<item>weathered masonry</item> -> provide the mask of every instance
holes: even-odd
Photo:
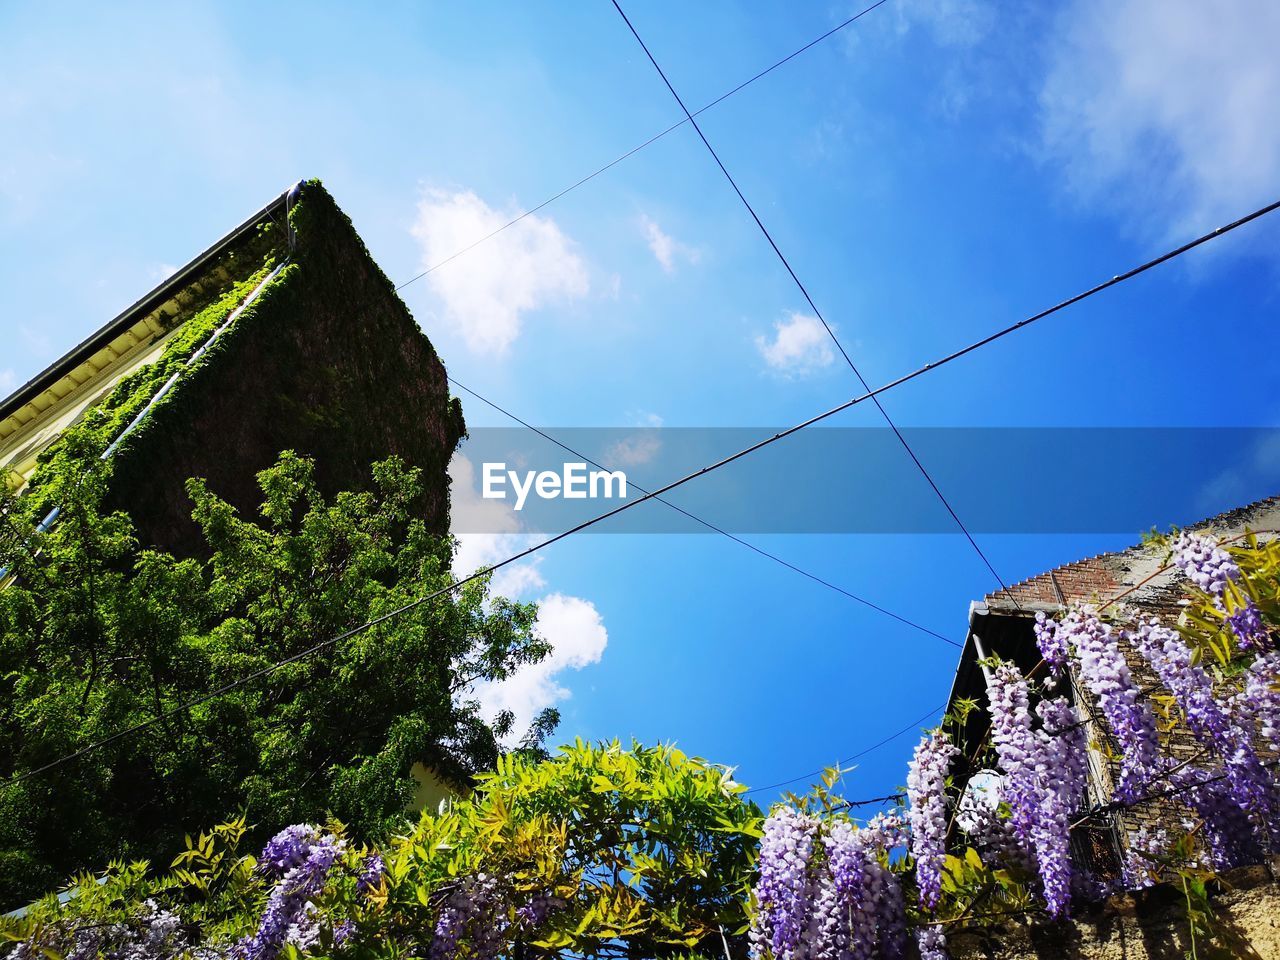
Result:
[[[465,429],[459,403],[450,400],[444,366],[345,216],[319,182],[310,181],[282,194],[0,403],[0,465],[14,483],[39,496],[40,463],[56,457],[68,426],[85,424],[112,461],[111,505],[129,511],[144,542],[180,554],[198,553],[202,543],[183,484],[189,477],[204,477],[212,490],[247,515],[255,514],[261,496],[254,478],[286,448],[315,458],[317,479],[326,494],[370,485],[370,463],[393,454],[422,469],[425,492],[419,510],[435,533],[448,531],[448,461]]]

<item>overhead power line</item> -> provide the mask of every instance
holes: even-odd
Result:
[[[432,265],[395,288],[397,292],[425,277],[589,182],[689,122],[689,117],[678,121],[538,204],[524,211],[494,230]],[[700,115],[851,25],[889,0],[878,0],[816,38],[726,92],[694,112],[692,116]]]
[[[757,545],[722,528],[662,497],[654,497],[657,501],[705,527],[790,570],[886,616],[957,648],[961,648],[963,644],[860,596],[767,551]],[[537,427],[458,381],[453,376],[448,376],[449,381],[456,387],[564,450],[573,456],[600,469],[608,470],[609,468],[576,450],[549,433]],[[626,484],[643,494],[650,492],[627,478]]]
[[[1018,321],[876,388],[853,398],[658,488],[642,496],[585,521],[453,583],[449,586],[420,597],[345,632],[221,686],[199,697],[158,713],[153,717],[93,742],[63,757],[21,774],[5,782],[6,787],[52,769],[169,717],[190,709],[392,619],[435,599],[453,592],[470,582],[523,559],[557,542],[611,518],[758,451],[789,436],[950,363],[1031,324],[1043,319],[1254,221],[1280,208],[1278,200],[1246,215],[1038,313]]]
[[[781,263],[820,322],[864,390],[871,390],[870,385],[851,358],[816,304],[806,287],[741,189],[658,62],[617,0],[612,0],[614,6],[711,156]],[[1017,599],[1009,593],[1007,585],[886,410],[874,393],[871,398],[875,406],[909,457],[985,565],[1015,606],[1019,606]]]
[[[839,761],[837,766],[842,767],[874,751],[903,736],[912,730],[919,728],[922,723],[944,710],[947,704],[943,703],[933,708],[901,729],[879,741]],[[771,790],[804,780],[810,780],[825,773],[825,767],[790,779],[747,790],[744,794],[749,794]],[[849,806],[857,806],[897,798],[898,794],[865,801],[850,801]]]

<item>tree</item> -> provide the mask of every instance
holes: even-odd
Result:
[[[499,680],[546,655],[549,646],[533,632],[537,608],[490,595],[484,578],[362,631],[188,710],[186,702],[350,631],[396,607],[451,585],[452,542],[428,534],[409,508],[419,491],[419,473],[394,459],[373,465],[373,491],[321,497],[309,461],[287,452],[258,478],[264,498],[258,519],[246,519],[195,479],[187,487],[212,555],[207,560],[181,559],[139,547],[127,515],[102,510],[109,467],[46,474],[40,497],[10,497],[1,504],[0,563],[15,578],[0,594],[0,903],[13,902],[59,883],[74,870],[115,857],[146,857],[171,848],[182,835],[239,810],[262,829],[336,814],[363,836],[376,837],[402,822],[414,792],[413,764],[421,763],[456,785],[495,762],[513,720],[506,714],[486,723],[467,691],[479,680]],[[87,745],[149,720],[148,726],[42,773],[18,779]],[[46,533],[36,529],[41,504],[53,501],[61,507],[60,521]],[[530,747],[556,723],[554,713],[540,718],[525,745]]]

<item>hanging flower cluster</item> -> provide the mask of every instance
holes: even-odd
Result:
[[[1220,598],[1226,590],[1227,584],[1240,578],[1240,569],[1229,553],[1221,548],[1216,541],[1206,535],[1183,531],[1174,540],[1172,546],[1172,561],[1201,591]]]
[[[1070,833],[1071,819],[1081,806],[1086,784],[1086,744],[1083,728],[1074,709],[1064,698],[1044,699],[1036,708],[1043,725],[1037,734],[1038,748],[1035,770],[1039,791],[1039,806],[1032,828],[1033,847],[1049,911],[1055,917],[1065,914],[1070,901],[1072,874],[1070,852]]]
[[[795,956],[806,920],[810,895],[808,865],[812,856],[819,823],[816,819],[786,807],[781,807],[765,821],[759,856],[759,879],[756,887],[759,927],[753,929],[753,941],[764,940],[775,958],[786,960]]]
[[[1262,735],[1273,753],[1280,752],[1280,653],[1270,652],[1257,657],[1250,666],[1243,697],[1243,707],[1248,716],[1257,721]]]
[[[1043,724],[1039,731],[1032,728],[1027,681],[1013,664],[1000,664],[993,673],[990,688],[993,744],[1005,775],[1002,794],[1010,806],[1014,832],[1037,866],[1049,912],[1056,917],[1064,914],[1069,904],[1072,874],[1069,847],[1070,816],[1079,808],[1085,786],[1085,746],[1081,725],[1073,708],[1063,698],[1042,701],[1037,710]]]
[[[439,912],[428,960],[450,960],[459,955],[459,943],[465,939],[470,947],[471,955],[480,960],[490,960],[498,955],[504,943],[503,934],[506,903],[502,887],[497,878],[481,873],[458,880]]]
[[[1203,837],[1210,864],[1214,869],[1225,870],[1257,861],[1261,851],[1257,842],[1253,824],[1234,797],[1226,781],[1209,769],[1198,765],[1175,770],[1168,776],[1172,789],[1180,791],[1179,798],[1194,810],[1201,822],[1200,833]]]
[[[1151,620],[1142,624],[1131,637],[1136,647],[1152,666],[1166,688],[1170,691],[1186,719],[1188,727],[1201,743],[1213,750],[1224,763],[1225,782],[1231,799],[1246,814],[1257,830],[1270,833],[1274,830],[1275,785],[1253,747],[1250,731],[1241,726],[1215,696],[1213,680],[1204,668],[1194,663],[1192,651],[1176,632]]]
[[[136,923],[92,924],[70,928],[55,924],[44,926],[32,938],[18,942],[8,954],[9,960],[46,960],[50,957],[64,957],[68,960],[92,960],[99,957],[108,957],[117,960],[166,960],[192,951],[178,915],[158,906],[153,899],[142,903],[143,913]]]
[[[1254,649],[1265,645],[1269,639],[1259,610],[1251,597],[1238,592],[1228,601],[1228,584],[1241,582],[1241,569],[1231,555],[1209,536],[1183,531],[1172,543],[1172,562],[1200,589],[1212,597],[1214,605],[1225,614],[1225,622],[1243,649]]]
[[[1109,626],[1101,621],[1093,610],[1086,608],[1069,611],[1057,626],[1055,635],[1073,652],[1080,679],[1097,700],[1099,708],[1121,750],[1121,766],[1116,798],[1124,802],[1133,802],[1141,793],[1158,770],[1159,746],[1154,719],[1149,709]]]
[[[257,931],[238,945],[236,951],[237,960],[273,960],[287,944],[304,951],[319,940],[320,927],[315,914],[314,902],[324,888],[330,870],[345,850],[346,842],[308,825],[294,825],[284,829],[269,841],[259,862],[259,869],[266,878],[276,880]],[[335,929],[335,939],[341,934]]]
[[[940,731],[935,731],[923,739],[917,747],[908,772],[907,787],[911,833],[910,849],[916,864],[917,881],[922,904],[931,909],[936,907],[940,893],[942,863],[945,856],[945,842],[947,829],[945,788],[949,767],[958,752]]]
[[[905,905],[902,890],[895,873],[883,862],[887,852],[905,841],[905,822],[895,814],[880,814],[860,830],[844,818],[824,821],[781,805],[766,819],[759,861],[759,879],[754,890],[757,908],[750,932],[753,957],[771,956],[778,960],[897,960],[904,955],[906,939]]]
[[[1011,819],[1001,815],[1000,804],[1006,803],[1004,782],[1002,778],[988,786],[984,798],[975,797],[968,788],[962,796],[956,821],[985,861],[1013,867],[1023,872],[1034,872],[1034,864],[1027,847],[1020,841]],[[996,776],[990,771],[985,771],[989,776]]]
[[[1037,612],[1035,618],[1034,633],[1040,653],[1054,676],[1060,676],[1067,666],[1069,654],[1069,632],[1059,630],[1057,621],[1046,616],[1045,612]]]
[[[507,877],[479,872],[460,878],[447,886],[443,900],[439,907],[428,960],[456,960],[464,956],[471,960],[494,960],[508,944],[517,930],[527,933],[534,930],[556,911],[565,907],[565,900],[546,893],[536,894],[517,907],[515,892]]]

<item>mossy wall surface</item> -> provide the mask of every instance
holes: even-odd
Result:
[[[465,429],[459,402],[450,400],[443,364],[343,213],[319,182],[305,183],[290,218],[298,239],[287,266],[197,363],[183,373],[177,385],[120,448],[113,462],[112,505],[130,512],[145,543],[181,554],[201,554],[203,545],[184,486],[187,477],[206,477],[212,490],[249,516],[256,514],[260,497],[254,474],[272,464],[283,449],[315,458],[317,478],[325,494],[370,487],[370,463],[394,454],[421,470],[425,490],[418,510],[433,531],[448,531],[448,463]],[[248,279],[236,284],[180,334],[183,344],[155,366],[180,362],[222,321],[287,250],[279,241]],[[101,435],[117,433],[169,374],[148,368],[116,390],[92,417],[114,425]]]

